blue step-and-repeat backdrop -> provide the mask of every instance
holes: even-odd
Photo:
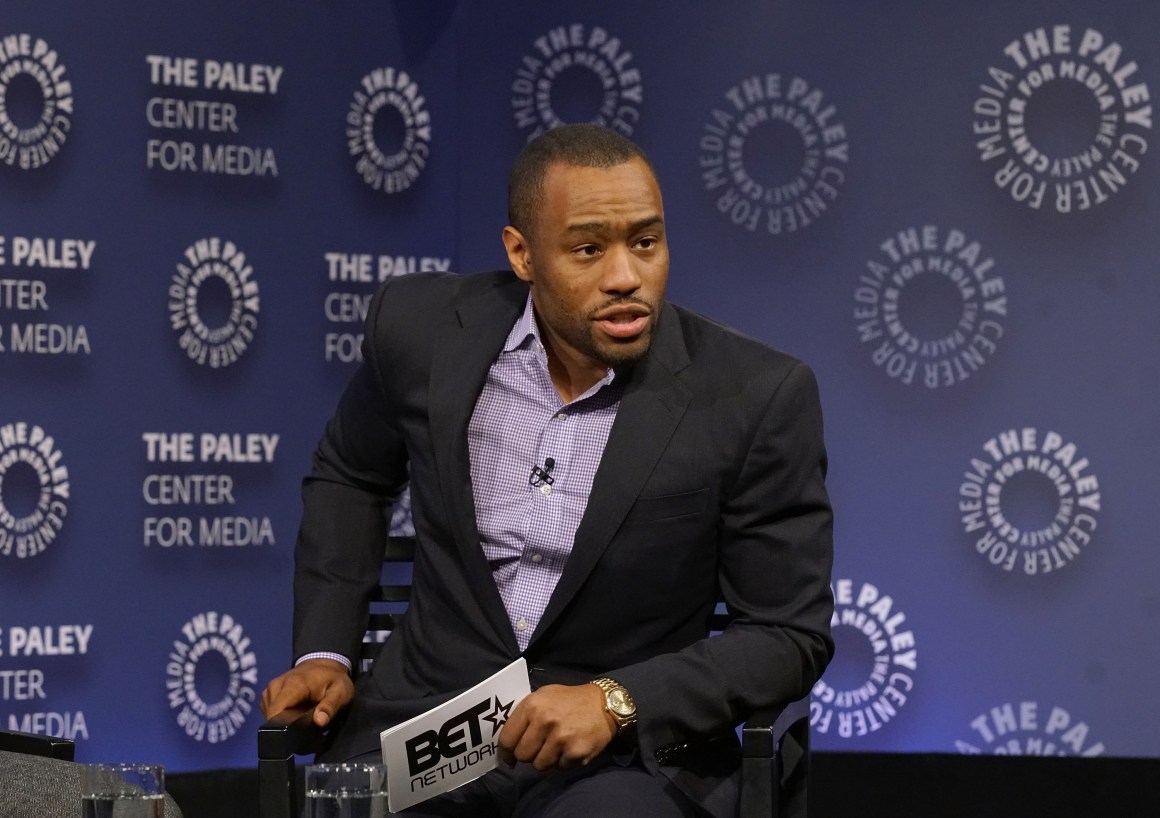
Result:
[[[80,760],[150,759],[179,770],[253,765],[260,690],[289,664],[292,553],[302,477],[325,419],[356,362],[367,298],[381,280],[424,270],[475,271],[503,266],[506,171],[526,140],[560,122],[597,120],[633,137],[651,153],[664,185],[672,249],[671,298],[806,359],[821,380],[836,514],[836,660],[814,691],[811,723],[820,750],[1158,756],[1160,573],[1156,498],[1160,491],[1160,141],[1153,123],[1160,86],[1160,7],[1152,0],[985,0],[969,3],[754,0],[645,2],[194,0],[0,0],[0,727],[74,737]]]

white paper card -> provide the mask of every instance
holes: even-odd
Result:
[[[498,734],[514,706],[531,691],[525,659],[520,658],[482,682],[440,706],[380,733],[382,751],[387,773],[389,811],[397,812],[469,782],[496,767]]]

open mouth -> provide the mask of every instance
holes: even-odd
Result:
[[[649,312],[642,307],[634,306],[627,306],[606,310],[598,314],[595,320],[605,333],[615,338],[632,338],[644,331],[649,322]]]

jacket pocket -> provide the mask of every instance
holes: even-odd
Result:
[[[670,519],[703,514],[710,497],[710,489],[705,488],[694,491],[653,497],[639,497],[625,518],[625,523],[656,522]]]

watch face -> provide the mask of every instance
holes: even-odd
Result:
[[[614,712],[622,716],[627,716],[632,715],[635,711],[635,706],[625,690],[622,688],[615,688],[608,692],[607,699],[608,707]]]

